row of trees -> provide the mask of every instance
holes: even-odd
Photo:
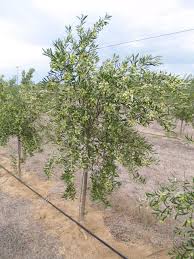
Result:
[[[0,81],[0,144],[6,144],[10,137],[16,137],[18,142],[18,172],[21,178],[21,163],[27,154],[31,155],[36,151],[40,150],[43,136],[43,129],[42,120],[45,115],[48,119],[47,132],[47,138],[57,146],[57,153],[49,159],[45,167],[45,173],[50,177],[55,164],[60,164],[63,169],[62,179],[64,180],[66,188],[63,197],[73,199],[78,196],[75,184],[76,173],[82,169],[82,177],[79,218],[81,222],[84,218],[87,191],[89,182],[91,199],[109,204],[109,196],[120,184],[117,166],[119,162],[127,167],[130,175],[141,181],[146,180],[137,172],[140,167],[148,165],[153,162],[152,153],[152,146],[134,129],[137,124],[147,126],[154,120],[159,122],[166,130],[170,131],[175,117],[189,122],[193,120],[193,112],[191,112],[193,105],[193,95],[187,94],[191,89],[190,81],[184,80],[177,76],[163,72],[154,72],[151,68],[160,65],[159,57],[133,55],[124,59],[116,55],[109,59],[102,62],[99,58],[97,41],[98,35],[109,22],[110,16],[106,15],[104,19],[99,19],[92,27],[87,28],[86,24],[87,16],[80,16],[79,23],[75,28],[67,27],[65,37],[54,42],[52,48],[44,50],[44,55],[49,56],[51,69],[48,76],[43,82],[36,84],[32,83],[33,68],[27,72],[23,71],[21,81],[18,85],[15,80],[6,81],[2,77]]]
[[[180,134],[181,135],[183,134],[184,128],[184,123],[186,124],[190,124],[194,125],[194,79],[191,77],[189,77],[185,79],[185,83],[183,87],[182,86],[181,91],[178,97],[178,99],[176,95],[173,103],[174,103],[176,108],[175,111],[175,118],[181,121]]]
[[[30,69],[27,73],[24,70],[22,73],[22,77],[20,85],[17,84],[17,79],[16,77],[6,82],[2,76],[0,82],[0,144],[5,146],[11,137],[16,137],[17,141],[17,149],[18,157],[17,168],[19,176],[21,177],[21,163],[25,161],[26,155],[32,155],[34,151],[38,150],[40,146],[39,124],[37,122],[40,116],[40,112],[37,105],[37,99],[34,93],[35,84],[33,84],[32,80],[34,69]]]

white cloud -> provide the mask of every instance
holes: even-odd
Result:
[[[182,63],[184,64],[166,64],[161,66],[160,69],[165,70],[169,72],[178,74],[182,76],[185,76],[189,74],[194,74],[194,63],[192,64],[186,64]]]
[[[48,68],[48,59],[42,55],[42,48],[46,47],[38,44],[41,44],[31,40],[35,37],[41,37],[47,45],[60,35],[62,26],[76,22],[75,16],[82,14],[89,14],[89,24],[94,23],[99,16],[103,16],[106,12],[113,16],[109,26],[105,30],[100,38],[100,42],[104,45],[125,41],[129,41],[137,38],[186,29],[194,27],[194,7],[186,7],[183,0],[165,0],[161,1],[151,0],[100,0],[96,1],[86,0],[73,0],[69,1],[65,0],[29,0],[29,6],[28,11],[35,20],[35,23],[25,23],[25,17],[23,23],[17,26],[14,22],[14,14],[11,19],[4,15],[4,20],[0,17],[0,29],[1,33],[0,50],[0,56],[1,60],[0,67],[0,73],[6,69],[15,68],[17,65],[22,66],[33,66],[42,71]],[[114,50],[115,52],[128,55],[130,50],[136,52],[144,52],[148,50],[150,54],[156,54],[163,55],[166,63],[187,63],[186,58],[189,57],[189,63],[194,63],[191,59],[194,57],[194,32],[190,32],[181,35],[177,35],[143,42],[138,42],[131,44],[128,48],[122,47],[112,49],[107,49],[106,53],[111,54]],[[172,68],[179,71],[185,66],[185,70],[193,69],[192,65],[182,66],[179,64],[173,67],[168,64],[167,68]],[[40,26],[36,35],[36,26],[44,22],[47,24],[42,27]],[[49,25],[43,20],[44,16],[50,21]],[[47,40],[48,34],[55,38]],[[32,37],[29,36],[30,31],[33,31]],[[185,60],[181,60],[185,53]],[[28,38],[25,33],[28,30]],[[17,17],[17,9],[16,11],[16,19]],[[167,58],[170,57],[170,62]],[[26,0],[19,0],[21,2]],[[53,28],[51,21],[53,21]]]
[[[173,31],[177,31],[194,27],[194,9],[183,7],[184,0],[165,0],[161,1],[151,0],[119,0],[100,0],[96,1],[86,0],[70,0],[72,1],[56,0],[33,0],[33,3],[35,7],[59,22],[65,24],[75,22],[75,16],[82,13],[89,14],[89,19],[90,23],[94,22],[99,16],[103,16],[106,12],[113,16],[108,30],[105,30],[109,36],[106,38],[106,34],[103,34],[104,38],[103,45],[108,44],[107,39],[108,37],[110,43],[115,43],[121,41],[129,40],[148,36],[157,35],[161,33],[168,33]],[[172,44],[179,45],[179,36],[175,36],[175,41],[170,40],[171,37],[163,38],[162,40],[158,39],[150,41],[151,44],[157,42],[162,42],[166,45]],[[193,43],[185,42],[185,39],[184,42],[180,44],[183,49],[184,44],[186,48],[193,50]],[[133,43],[133,47],[142,47],[145,43]],[[184,34],[186,39],[187,38],[191,37],[194,33],[190,33]],[[117,35],[119,31],[126,35]],[[120,27],[115,31],[116,27]]]
[[[31,66],[44,65],[49,62],[48,61],[42,54],[42,46],[35,45],[28,42],[23,41],[19,38],[17,36],[19,29],[17,26],[12,23],[2,20],[0,20],[1,41],[0,42],[0,60],[1,58],[0,67],[0,71],[4,71],[7,69],[15,69],[17,65],[18,66]]]
[[[106,12],[113,16],[113,19],[117,20],[118,24],[123,23],[123,27],[124,26],[131,28],[139,28],[142,32],[145,28],[149,28],[151,31],[157,29],[156,32],[160,29],[171,29],[177,27],[184,27],[185,25],[192,24],[193,18],[194,10],[185,9],[180,5],[179,0],[166,0],[160,1],[150,0],[144,1],[146,0],[119,0],[100,0],[96,1],[86,0],[73,0],[69,1],[59,0],[55,0],[53,3],[53,0],[33,0],[34,7],[41,10],[60,22],[67,22],[71,18],[82,13],[91,15],[90,19],[93,23],[94,17],[103,16]]]

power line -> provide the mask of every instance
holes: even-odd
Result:
[[[23,185],[27,188],[29,189],[43,200],[49,204],[59,212],[62,214],[77,225],[89,234],[100,242],[111,250],[116,254],[122,258],[124,259],[128,259],[127,257],[122,254],[121,253],[106,242],[92,232],[83,225],[69,215],[61,209],[55,205],[46,198],[44,197],[39,193],[23,181],[14,174],[4,167],[5,166],[0,165],[0,168],[4,169],[7,173],[13,177]]]
[[[194,28],[190,28],[192,29],[187,29],[173,32],[169,33],[161,34],[159,35],[146,37],[132,40],[124,42],[122,42],[114,44],[107,45],[99,47],[98,49],[102,49],[112,47],[124,45],[132,43],[137,42],[153,39],[163,37],[179,34],[188,32],[193,31],[194,31]]]

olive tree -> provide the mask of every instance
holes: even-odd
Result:
[[[33,88],[31,80],[33,75],[34,69],[30,69],[26,74],[24,70],[22,73],[21,85],[17,85],[15,80],[15,84],[10,84],[10,82],[6,82],[4,79],[0,81],[0,145],[6,145],[11,137],[17,137],[17,148],[18,158],[17,167],[19,176],[21,177],[21,163],[24,159],[27,154],[32,155],[34,151],[40,147],[40,136],[37,121],[39,116],[39,112],[36,108],[36,97],[33,93],[32,88]]]
[[[172,94],[181,82],[177,77],[161,72],[153,72],[150,68],[160,64],[159,57],[133,55],[122,60],[116,55],[109,59],[102,62],[98,53],[97,37],[100,32],[108,23],[110,16],[106,15],[104,19],[100,19],[89,29],[86,24],[87,16],[80,16],[78,25],[74,28],[70,26],[66,27],[66,37],[55,41],[52,48],[44,50],[44,55],[50,58],[50,65],[51,69],[47,78],[47,91],[50,95],[49,112],[52,129],[55,134],[55,143],[58,147],[58,154],[50,159],[45,167],[46,174],[50,175],[55,162],[63,165],[63,172],[62,179],[66,182],[65,198],[75,198],[76,194],[75,181],[75,175],[78,169],[82,169],[83,174],[82,178],[80,212],[79,216],[82,221],[84,217],[88,179],[90,179],[90,191],[92,199],[101,201],[108,205],[108,196],[120,183],[117,167],[118,163],[125,165],[134,177],[144,181],[143,177],[139,175],[137,169],[152,162],[152,147],[138,132],[134,127],[138,124],[147,125],[154,120],[158,120],[165,128],[169,129],[171,121],[171,108],[167,92]]]
[[[163,221],[169,217],[173,217],[176,219],[180,219],[176,221],[178,225],[175,229],[175,233],[180,239],[179,243],[174,245],[174,247],[170,253],[172,256],[172,258],[181,259],[194,259],[194,177],[191,181],[186,180],[184,181],[170,180],[170,183],[160,187],[157,191],[150,193],[146,193],[151,207],[156,215]]]
[[[181,87],[178,90],[175,94],[173,98],[172,105],[176,106],[175,107],[175,117],[181,121],[180,134],[181,136],[183,133],[183,124],[186,123],[191,123],[193,126],[194,112],[194,80],[191,78],[186,78],[185,80],[185,84]]]

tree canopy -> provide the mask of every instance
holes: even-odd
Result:
[[[37,121],[39,117],[39,112],[36,108],[36,96],[33,92],[33,85],[31,80],[33,75],[34,69],[30,69],[27,73],[23,70],[21,84],[17,85],[15,80],[10,81],[3,80],[0,81],[0,137],[0,145],[4,145],[8,142],[11,137],[17,137],[20,151],[20,154],[23,150],[24,155],[27,154],[32,155],[34,151],[40,147],[40,135],[38,131],[38,126]]]
[[[94,200],[99,200],[107,203],[107,197],[119,183],[119,176],[116,164],[121,163],[126,166],[133,176],[143,180],[136,169],[152,162],[152,147],[136,130],[134,126],[138,124],[147,125],[155,119],[169,131],[172,120],[172,116],[174,109],[171,104],[171,98],[183,82],[179,77],[163,72],[154,72],[151,68],[161,63],[159,57],[132,55],[122,60],[116,54],[110,59],[101,62],[98,52],[97,38],[99,34],[109,22],[110,16],[106,15],[104,19],[100,19],[90,28],[86,27],[87,16],[80,16],[78,25],[74,29],[70,26],[66,27],[66,38],[56,40],[51,48],[44,50],[44,54],[49,57],[51,70],[46,80],[51,99],[50,108],[51,121],[56,138],[55,142],[58,146],[59,155],[56,159],[51,158],[46,168],[47,174],[55,161],[62,164],[64,170],[62,178],[66,181],[65,197],[75,198],[76,192],[74,178],[78,168],[83,170],[85,177],[85,185],[87,185],[88,172],[91,180],[91,195]]]

